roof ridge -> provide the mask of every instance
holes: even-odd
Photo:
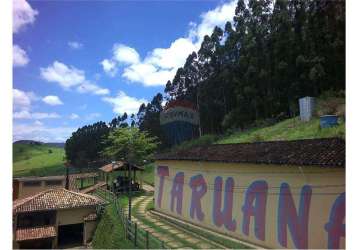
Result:
[[[13,209],[15,209],[22,205],[27,204],[25,203],[29,202],[34,199],[37,198],[46,193],[55,190],[53,189],[49,189],[42,191],[31,196],[23,198],[23,199],[18,200],[19,203],[16,203],[13,207]],[[17,200],[13,201],[16,202],[16,201]]]
[[[248,142],[230,143],[215,143],[207,145],[202,145],[205,146],[214,146],[229,145],[246,144],[250,144],[269,143],[276,143],[283,142],[287,143],[296,142],[307,141],[311,141],[330,140],[341,140],[346,141],[342,138],[338,137],[328,137],[326,138],[309,138],[290,140],[276,140],[262,141]]]
[[[74,194],[77,195],[87,198],[98,201],[102,201],[100,199],[92,195],[85,194],[83,193],[77,192],[70,190],[68,190],[64,188],[59,188],[64,190],[66,191]]]

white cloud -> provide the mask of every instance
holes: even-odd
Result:
[[[70,66],[68,66],[60,62],[56,61],[54,63],[46,68],[40,68],[42,78],[46,80],[46,81],[59,83],[63,88],[67,88],[67,89],[73,86],[79,85],[85,81],[85,72],[74,67]]]
[[[63,103],[58,96],[48,95],[50,96],[46,96],[41,100],[47,104],[52,105],[50,106],[63,105]]]
[[[72,66],[68,66],[60,62],[56,61],[51,65],[46,68],[40,68],[41,77],[45,80],[49,82],[54,82],[58,84],[65,89],[70,89],[75,88],[78,92],[83,93],[91,93],[97,95],[104,95],[109,94],[109,90],[105,88],[102,88],[86,79],[84,71],[76,68]]]
[[[115,44],[113,48],[113,56],[116,61],[127,64],[135,64],[140,62],[140,57],[136,50],[132,48],[122,44]]]
[[[65,142],[71,135],[76,129],[72,127],[63,127],[65,126],[57,127],[48,127],[44,126],[41,122],[36,124],[35,125],[36,121],[34,124],[14,124],[13,129],[13,141],[20,140],[29,139],[38,141],[47,142]]]
[[[71,49],[76,49],[74,50],[78,49],[81,49],[83,46],[83,44],[79,42],[75,41],[70,41],[69,40],[68,45]]]
[[[36,100],[39,98],[32,92],[27,92],[17,89],[13,89],[13,106],[14,110],[23,109],[21,110],[26,110],[30,109],[32,101]]]
[[[237,1],[234,0],[218,6],[214,9],[207,12],[201,14],[201,20],[200,24],[192,23],[190,24],[191,28],[189,31],[189,36],[196,44],[196,46],[198,49],[205,35],[210,35],[215,27],[218,26],[223,28],[227,21],[232,21],[235,11]]]
[[[100,64],[102,65],[104,71],[109,75],[113,77],[117,72],[116,62],[113,61],[108,59],[104,59]]]
[[[157,86],[164,85],[166,82],[174,77],[176,72],[176,68],[170,69],[172,70],[163,69],[159,69],[152,64],[146,63],[143,63],[139,64],[134,64],[124,69],[122,76],[132,82],[137,82],[141,83],[146,86]]]
[[[20,110],[22,111],[14,112],[13,114],[13,118],[16,119],[34,119],[38,120],[45,119],[54,119],[62,117],[59,114],[55,113],[36,112],[31,112],[27,110]]]
[[[164,69],[166,68],[170,69],[172,68],[176,68],[183,65],[188,55],[196,49],[195,45],[194,45],[190,39],[184,38],[179,38],[172,43],[169,48],[164,49],[162,48],[157,48],[152,51],[150,55],[146,60],[146,62],[154,65]]]
[[[32,8],[28,3],[26,0],[13,0],[13,33],[16,33],[22,30],[26,25],[34,23],[36,15],[38,15],[38,11],[33,9]]]
[[[41,121],[37,120],[34,122],[34,125],[40,126],[44,125],[43,124]]]
[[[102,88],[101,88],[95,84],[91,83],[86,81],[87,82],[85,82],[81,84],[76,88],[79,93],[92,93],[96,95],[106,95],[110,93],[108,89]]]
[[[211,35],[215,26],[223,27],[227,21],[231,21],[234,15],[236,4],[236,0],[220,5],[214,9],[201,14],[201,22],[198,24],[192,22],[190,23],[187,37],[181,37],[172,42],[169,48],[157,48],[150,51],[146,57],[142,60],[135,49],[122,44],[115,44],[114,46],[112,58],[108,59],[104,59],[101,63],[105,72],[110,76],[114,76],[120,67],[126,64],[123,69],[122,77],[131,82],[141,83],[145,86],[164,86],[168,80],[172,80],[178,68],[184,65],[186,59],[191,52],[198,50],[205,35]]]
[[[139,108],[142,103],[146,103],[149,102],[145,99],[138,99],[134,97],[129,96],[124,92],[120,90],[116,97],[103,97],[102,99],[103,101],[108,103],[112,106],[113,110],[114,113],[118,114],[122,114],[125,112],[128,114],[136,114]]]
[[[30,61],[27,54],[25,50],[24,50],[19,46],[15,44],[13,46],[13,66],[15,67],[19,67],[26,66],[29,62]]]
[[[74,120],[79,118],[79,115],[78,115],[74,113],[73,113],[68,117],[72,120]]]

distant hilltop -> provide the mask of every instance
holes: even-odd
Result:
[[[45,145],[55,147],[64,148],[65,144],[66,143],[56,142],[50,143],[46,143],[38,141],[30,140],[19,140],[12,143],[14,144],[18,144],[35,145]]]

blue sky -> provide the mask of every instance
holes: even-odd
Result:
[[[137,112],[139,105],[143,102],[148,102],[157,92],[163,92],[165,83],[173,78],[177,68],[183,65],[188,54],[199,48],[201,40],[205,34],[210,34],[215,25],[223,27],[226,21],[231,21],[234,14],[235,1],[82,1],[36,1],[14,0],[13,17],[13,103],[13,140],[31,139],[49,142],[64,142],[78,127],[101,120],[107,122],[119,114]]]

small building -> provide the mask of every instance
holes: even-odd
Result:
[[[264,248],[345,248],[345,141],[337,138],[329,139],[313,139],[290,141],[279,141],[233,144],[201,146],[175,152],[164,153],[156,156],[155,183],[155,210],[174,217]]]
[[[143,185],[141,175],[138,179],[137,172],[141,173],[145,168],[132,164],[130,169],[129,167],[129,163],[122,161],[114,161],[103,166],[99,168],[100,172],[100,177],[106,184],[107,188],[115,193],[127,192],[129,185],[131,179],[131,187],[132,191],[137,191],[141,190]]]
[[[13,200],[24,198],[46,190],[49,189],[60,188],[64,188],[66,183],[65,176],[61,175],[63,176],[50,176],[40,177],[36,176],[28,177],[24,177],[14,178],[13,181]]]
[[[25,198],[13,201],[13,248],[56,248],[86,245],[91,239],[97,224],[97,212],[100,206],[106,203],[95,196],[74,192],[62,188],[47,190]]]

